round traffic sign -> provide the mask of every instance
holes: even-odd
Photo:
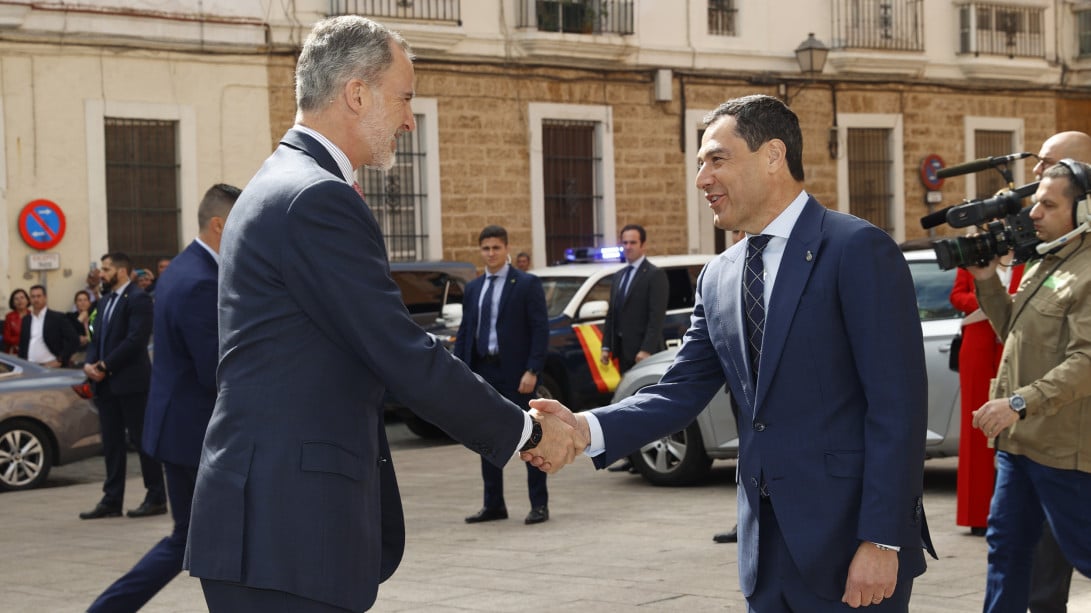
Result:
[[[18,223],[19,232],[25,242],[34,249],[45,250],[53,247],[59,243],[65,234],[66,224],[64,213],[57,204],[49,200],[39,199],[28,203],[22,210],[19,216]]]
[[[930,154],[922,160],[920,168],[920,177],[923,185],[929,190],[939,190],[944,183],[944,179],[938,177],[936,172],[945,167],[945,163],[939,155],[935,154]]]

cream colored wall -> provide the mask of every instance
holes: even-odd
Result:
[[[243,187],[270,151],[267,64],[264,56],[223,56],[23,44],[0,46],[0,97],[3,113],[3,161],[5,190],[0,189],[0,205],[6,213],[0,228],[0,265],[6,273],[0,294],[5,299],[12,289],[39,282],[38,272],[26,278],[26,255],[33,251],[20,237],[17,226],[19,212],[26,203],[42,197],[59,203],[67,218],[67,232],[61,243],[50,251],[60,253],[62,269],[45,274],[53,308],[67,309],[73,293],[82,286],[88,265],[109,248],[106,236],[103,146],[103,116],[178,120],[180,173],[180,250],[196,235],[196,207],[205,189],[220,181]]]

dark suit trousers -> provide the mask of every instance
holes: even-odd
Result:
[[[102,503],[120,508],[124,500],[127,454],[127,440],[131,440],[138,449],[143,480],[147,492],[144,500],[158,504],[165,503],[166,497],[163,474],[161,465],[143,451],[141,443],[146,398],[146,394],[132,394],[116,396],[110,394],[96,395],[94,401],[99,410],[103,450],[107,473],[103,488],[104,494]]]
[[[1030,613],[1066,613],[1067,604],[1073,572],[1073,568],[1061,550],[1047,522],[1043,527],[1043,534],[1034,550],[1032,566],[1029,605]]]
[[[210,613],[345,613],[350,610],[281,591],[254,588],[239,584],[213,580],[201,579],[201,584]]]
[[[767,498],[760,503],[758,575],[754,593],[747,601],[749,613],[829,613],[855,611],[844,603],[822,599],[810,590],[792,559],[784,540],[771,503]],[[864,611],[884,613],[907,612],[912,588],[912,581],[899,576],[894,595],[877,605],[869,605]]]
[[[503,470],[482,458],[481,469],[484,487],[484,507],[492,509],[506,507],[503,492]],[[525,410],[529,410],[528,402],[533,397],[529,394],[519,394],[516,390],[508,389],[500,383],[501,379],[499,364],[487,363],[475,359],[472,370],[480,375],[504,396]],[[526,462],[528,490],[531,508],[548,505],[547,474]]]
[[[196,468],[163,463],[174,527],[171,534],[160,541],[127,573],[105,590],[87,610],[91,613],[125,613],[137,611],[165,586],[182,570],[190,519],[190,513],[197,472]]]

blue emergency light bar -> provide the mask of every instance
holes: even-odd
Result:
[[[597,262],[624,261],[624,255],[621,246],[616,246],[596,247],[583,247],[567,248],[565,251],[565,262],[570,263],[584,263]]]

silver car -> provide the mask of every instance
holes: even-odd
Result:
[[[958,375],[949,369],[949,354],[953,337],[958,333],[962,315],[949,303],[949,294],[954,282],[955,270],[939,270],[933,250],[904,252],[915,284],[925,348],[928,380],[928,422],[926,453],[928,457],[957,456],[960,421],[960,401]],[[725,387],[686,429],[648,444],[630,458],[635,468],[650,482],[657,485],[683,485],[700,481],[708,472],[713,460],[736,458],[738,451],[738,436]],[[672,362],[677,351],[677,347],[656,354],[636,365],[621,380],[613,399],[617,401],[657,382]]]
[[[96,409],[91,400],[91,391],[82,370],[45,368],[10,355],[0,353],[0,491],[31,489],[44,483],[52,467],[83,459],[101,452],[100,426]]]

